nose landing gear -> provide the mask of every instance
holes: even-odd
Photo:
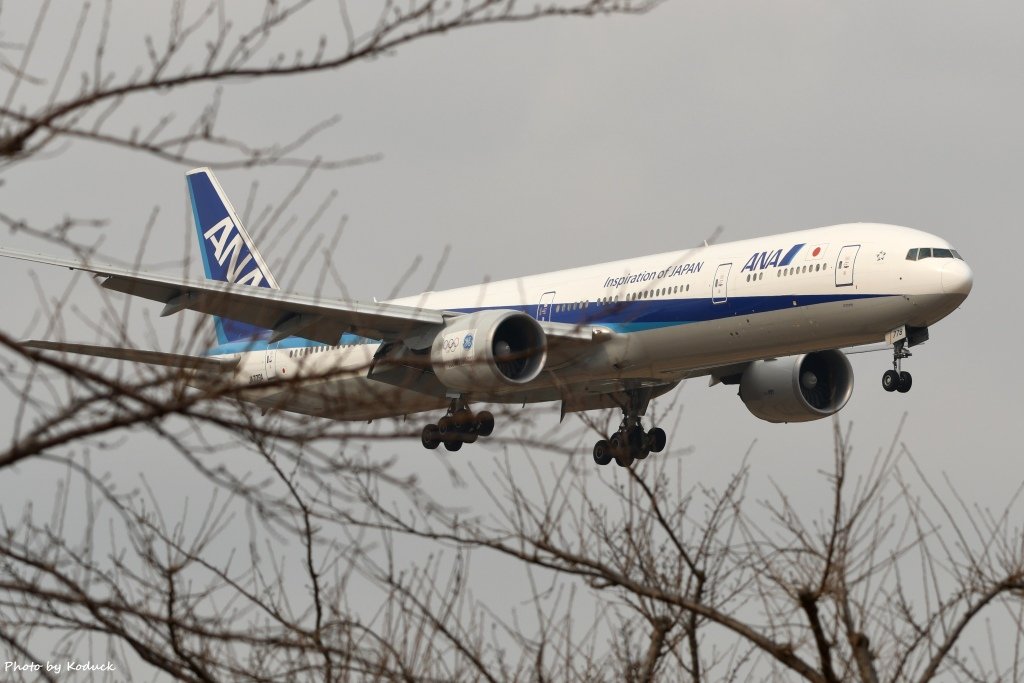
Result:
[[[631,467],[636,460],[644,460],[651,452],[661,452],[667,443],[667,434],[660,428],[654,428],[645,432],[639,417],[645,413],[650,400],[650,391],[638,390],[627,391],[628,405],[623,407],[623,419],[618,430],[606,439],[599,440],[595,445],[593,451],[593,458],[596,464],[603,466],[609,464],[613,459],[619,467]]]
[[[421,444],[428,449],[435,449],[443,443],[447,451],[454,452],[460,450],[464,443],[473,443],[480,437],[488,437],[493,431],[495,422],[493,414],[487,411],[474,414],[461,399],[455,399],[444,417],[439,420],[437,424],[429,424],[424,427],[421,434]]]
[[[897,391],[901,393],[907,393],[911,389],[912,383],[912,377],[909,372],[901,370],[901,361],[912,356],[911,352],[906,348],[907,344],[907,339],[898,340],[894,345],[893,356],[893,369],[885,372],[882,377],[882,385],[884,390],[888,392]]]

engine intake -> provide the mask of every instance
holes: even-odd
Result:
[[[436,376],[446,387],[465,392],[478,391],[525,384],[536,378],[543,369],[546,359],[546,336],[538,322],[526,314],[509,310],[488,310],[457,317],[437,335],[431,347],[431,363]]]
[[[829,416],[839,411],[848,402],[853,390],[853,370],[846,356],[838,350],[824,351],[763,361],[757,361],[748,366],[741,377],[739,395],[750,412],[759,418],[773,423],[811,421]]]

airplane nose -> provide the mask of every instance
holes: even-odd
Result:
[[[964,261],[958,260],[953,260],[944,264],[941,274],[941,284],[943,292],[947,294],[959,294],[966,297],[971,291],[973,284],[973,273],[971,269]]]

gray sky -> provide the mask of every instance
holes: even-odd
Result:
[[[1014,257],[1023,250],[1020,224],[1024,154],[1023,3],[1000,0],[979,4],[931,0],[838,2],[674,1],[645,16],[553,21],[451,34],[403,47],[396,55],[334,74],[249,86],[229,95],[223,117],[242,138],[274,138],[340,112],[345,119],[307,151],[330,158],[381,151],[384,160],[370,166],[321,174],[302,196],[300,225],[330,190],[340,193],[323,226],[329,231],[343,212],[350,218],[334,260],[354,297],[386,296],[417,254],[425,261],[401,293],[424,289],[446,244],[453,250],[437,286],[453,286],[687,247],[724,225],[723,241],[858,220],[895,223],[927,230],[950,240],[975,270],[975,289],[962,308],[937,326],[904,367],[914,373],[914,390],[908,395],[884,393],[879,383],[890,357],[884,353],[854,355],[857,388],[840,418],[853,423],[856,452],[868,454],[888,443],[904,411],[910,414],[902,437],[931,477],[948,474],[969,501],[998,506],[1024,477],[1015,428],[1022,406],[1020,360],[1012,351],[1021,333]],[[161,205],[161,219],[143,261],[160,264],[193,239],[183,186],[184,167],[77,143],[57,162],[30,164],[7,176],[0,190],[6,213],[47,220],[66,214],[111,217],[103,253],[131,260],[152,206]],[[780,479],[809,505],[825,496],[817,470],[831,466],[830,421],[778,427],[749,415],[731,387],[708,388],[699,379],[680,388],[684,417],[670,437],[671,447],[692,447],[682,471],[693,480],[721,482],[754,440],[753,481]],[[252,182],[260,182],[259,205],[278,199],[300,174],[292,168],[218,172],[228,194],[242,210]],[[3,291],[25,291],[29,269],[38,273],[54,296],[68,283],[67,274],[5,262],[0,275]],[[399,453],[399,466],[428,473],[435,466],[416,443],[382,445],[382,454]],[[34,310],[30,296],[4,303],[5,330],[24,331]],[[280,280],[306,292],[316,287],[316,268],[292,269]],[[492,456],[477,444],[452,458],[481,465]],[[38,246],[23,236],[4,236],[4,245],[23,248]],[[73,299],[86,312],[95,298],[83,287]],[[69,326],[68,338],[93,339],[85,328]],[[136,55],[141,41],[122,37],[119,44]],[[569,419],[554,438],[578,431]],[[284,258],[280,253],[263,253],[273,265]],[[163,107],[155,96],[139,108]],[[589,460],[589,437],[578,457]]]

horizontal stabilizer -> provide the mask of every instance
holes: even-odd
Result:
[[[212,372],[232,370],[238,363],[238,358],[213,358],[115,347],[36,340],[32,340],[21,343],[25,347],[37,349],[87,355],[192,370]]]

